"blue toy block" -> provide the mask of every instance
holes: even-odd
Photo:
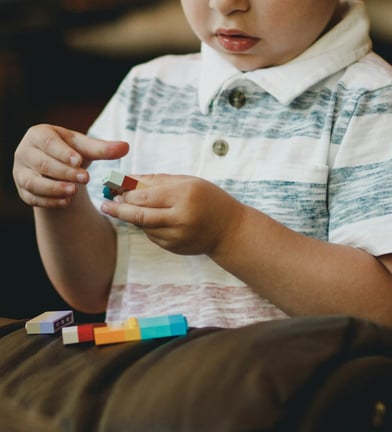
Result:
[[[73,311],[67,310],[63,311],[51,311],[45,312],[26,322],[25,327],[28,334],[51,334],[55,333],[64,327],[69,325],[74,322]]]

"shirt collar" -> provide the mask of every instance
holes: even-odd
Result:
[[[317,83],[358,60],[371,50],[371,42],[369,36],[369,21],[363,2],[358,0],[350,0],[344,3],[348,5],[348,11],[344,18],[330,31],[323,36],[302,54],[284,65],[260,69],[254,71],[243,73],[226,60],[216,51],[203,43],[201,49],[202,59],[199,92],[199,102],[202,113],[207,114],[211,103],[214,98],[222,88],[227,88],[232,83],[239,79],[249,79],[269,93],[283,104],[288,105],[298,96]]]

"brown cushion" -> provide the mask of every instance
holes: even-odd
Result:
[[[309,317],[259,323],[239,329],[222,329],[216,328],[192,329],[187,336],[110,345],[98,347],[92,344],[64,346],[60,336],[26,335],[23,321],[0,321],[0,406],[12,406],[12,416],[18,416],[22,428],[14,431],[32,431],[30,420],[43,421],[52,426],[52,431],[98,432],[151,432],[201,431],[205,432],[256,431],[342,431],[368,432],[374,423],[376,401],[392,407],[392,331],[367,322],[346,317]],[[388,410],[381,420],[382,430],[392,430],[391,415]],[[328,419],[334,418],[337,412],[339,417],[329,429],[322,429]],[[0,430],[6,430],[7,417],[0,414]]]

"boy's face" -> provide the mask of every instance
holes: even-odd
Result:
[[[336,19],[339,0],[181,0],[185,14],[195,34],[204,42],[219,52],[240,70],[245,71],[282,64],[297,56],[305,50],[321,35],[328,25]]]

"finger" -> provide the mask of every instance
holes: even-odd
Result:
[[[135,206],[158,209],[161,208],[171,208],[173,205],[173,197],[168,194],[163,189],[165,188],[147,188],[149,189],[136,190],[128,192],[124,192],[113,199],[119,203],[123,203]]]
[[[125,203],[120,203],[112,201],[105,201],[102,203],[101,208],[102,212],[113,217],[126,221],[140,227],[147,228],[157,228],[166,227],[171,225],[172,213],[170,209],[164,208],[156,208],[142,207]]]
[[[18,186],[22,189],[33,195],[45,197],[62,198],[66,197],[70,197],[74,195],[76,191],[76,187],[74,183],[65,182],[56,180],[46,177],[41,176],[36,174],[32,175],[23,177],[23,172],[21,173],[22,180],[18,182]],[[24,181],[23,178],[29,179]]]
[[[88,182],[88,175],[85,169],[79,168],[82,157],[65,142],[62,139],[53,128],[44,125],[40,125],[33,128],[26,134],[21,143],[15,151],[14,176],[24,168],[28,168],[34,173],[45,176],[56,178],[60,180],[73,182],[84,183]],[[29,175],[27,172],[26,176],[27,180]]]
[[[174,206],[179,197],[180,183],[172,181],[173,176],[164,175],[133,176],[139,181],[138,185],[143,185],[131,191],[126,191],[116,197],[117,202],[122,202],[143,207],[156,208],[170,208]],[[145,184],[144,180],[147,180]]]
[[[105,158],[110,159],[120,157],[127,153],[129,149],[129,145],[124,142],[107,142],[103,140],[98,140],[80,133],[57,126],[43,125],[39,125],[30,129],[23,139],[21,145],[17,149],[15,153],[15,159],[19,166],[27,165],[40,174],[66,181],[71,181],[85,184],[88,180],[88,176],[85,169],[93,159]]]
[[[78,167],[82,162],[82,156],[71,146],[71,138],[74,132],[70,131],[66,132],[66,129],[55,126],[46,125],[42,124],[31,128],[26,134],[22,141],[22,144],[29,143],[28,150],[33,149],[34,148],[55,159],[73,167]],[[17,149],[17,153],[25,153],[24,148],[25,148],[24,144]]]
[[[88,182],[89,178],[88,172],[80,167],[76,169],[69,166],[46,154],[40,149],[36,147],[29,147],[26,149],[18,149],[15,153],[15,161],[13,171],[15,182],[19,187],[25,188],[36,194],[37,191],[32,191],[31,189],[39,177],[47,177],[65,182],[86,184]]]
[[[19,189],[19,194],[21,198],[24,202],[30,206],[34,207],[53,208],[63,208],[68,207],[71,201],[71,197],[65,196],[54,197],[50,196],[42,196],[36,195],[31,193],[25,189]]]
[[[91,137],[81,133],[56,126],[55,129],[61,138],[66,142],[80,155],[85,159],[89,161],[98,160],[110,160],[117,159],[126,155],[129,150],[129,144],[123,141],[108,141]],[[75,163],[76,159],[71,161]],[[72,154],[71,158],[76,155]],[[69,156],[67,160],[70,160]]]
[[[32,196],[32,201],[30,204],[31,207],[36,207],[52,209],[62,209],[67,208],[70,204],[72,199],[68,198],[58,198],[42,197]]]
[[[46,153],[38,148],[30,148],[28,152],[20,158],[22,161],[18,164],[20,172],[21,167],[29,168],[31,172],[40,175],[58,180],[84,184],[88,182],[89,178],[88,172],[84,169],[80,168],[74,168]],[[17,154],[14,159],[19,160],[19,156]],[[27,171],[26,176],[30,175]]]
[[[76,192],[76,188],[75,184],[64,182],[55,181],[36,174],[31,175],[31,170],[27,170],[29,175],[24,176],[23,171],[16,176],[21,176],[22,180],[15,181],[19,195],[25,203],[31,206],[35,206],[51,208],[62,208],[69,205],[72,197]]]

